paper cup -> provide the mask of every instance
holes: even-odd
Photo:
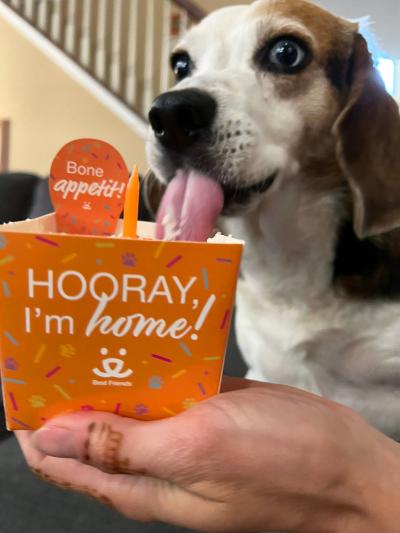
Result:
[[[141,222],[138,226],[140,239],[70,235],[57,233],[55,214],[37,219],[0,226],[0,320],[1,374],[8,429],[36,429],[51,417],[65,412],[97,410],[145,420],[153,420],[174,415],[218,393],[220,384],[243,243],[232,239],[222,243],[166,242],[154,240],[154,224]]]

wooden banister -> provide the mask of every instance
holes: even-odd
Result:
[[[77,64],[99,84],[120,101],[142,118],[146,117],[149,107],[156,96],[165,91],[173,84],[173,77],[169,65],[169,56],[177,42],[190,26],[198,22],[206,14],[193,1],[188,0],[0,0],[26,21],[32,27]]]
[[[8,171],[9,165],[10,138],[10,120],[1,120],[0,123],[0,172],[4,172]]]
[[[206,14],[202,9],[191,1],[189,0],[173,0],[174,3],[186,11],[192,19],[196,22],[200,21]]]

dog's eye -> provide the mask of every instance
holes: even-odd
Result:
[[[182,53],[177,53],[172,55],[171,62],[171,66],[175,75],[176,81],[180,81],[190,75],[192,71],[193,67],[193,63],[189,55],[185,52],[180,52]]]
[[[266,47],[260,50],[256,55],[256,61],[262,68],[272,72],[284,74],[295,74],[307,66],[311,58],[311,55],[308,48],[304,43],[297,39],[292,37],[282,37],[275,40]]]

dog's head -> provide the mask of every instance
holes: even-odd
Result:
[[[294,179],[313,161],[318,161],[322,171],[330,169],[332,188],[347,185],[352,192],[355,230],[360,237],[390,230],[400,225],[400,118],[396,103],[386,92],[382,82],[374,67],[366,42],[358,32],[357,24],[339,18],[304,0],[259,0],[250,5],[222,9],[209,16],[187,34],[174,51],[171,60],[177,83],[173,90],[158,97],[153,104],[149,117],[152,128],[148,145],[149,161],[158,179],[166,185],[180,171],[195,171],[210,178],[221,185],[224,195],[224,214],[236,214],[252,207],[286,180]]]

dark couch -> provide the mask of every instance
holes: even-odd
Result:
[[[0,533],[86,533],[90,530],[94,533],[175,533],[186,531],[177,527],[154,523],[148,524],[137,523],[124,519],[115,512],[80,495],[67,492],[46,484],[35,478],[27,468],[21,453],[12,434],[5,431],[0,399]],[[47,181],[30,174],[0,174],[0,223],[19,220],[29,217],[33,218],[50,212],[52,208],[49,197]],[[242,376],[246,370],[240,356],[232,333],[228,350],[225,373],[229,375]],[[150,217],[141,203],[140,217],[143,221]]]

